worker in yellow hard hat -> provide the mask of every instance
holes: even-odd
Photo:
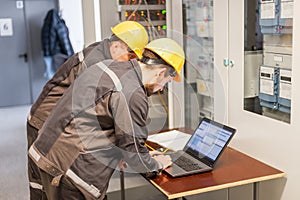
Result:
[[[126,21],[124,22],[119,24],[114,27],[111,28],[111,30],[115,36],[119,38],[122,41],[135,53],[138,58],[141,58],[143,50],[143,49],[148,42],[148,35],[143,26],[140,24],[134,21]],[[119,59],[114,59],[117,60],[121,60]],[[113,38],[113,37],[114,36],[110,37]]]
[[[175,76],[173,79],[178,82],[182,81],[181,80],[180,73],[185,61],[185,56],[184,52],[180,46],[173,40],[168,38],[160,38],[162,39],[157,39],[152,41],[144,47],[147,49],[155,53],[164,61],[171,66],[173,67],[176,72]],[[143,59],[148,58],[144,56],[142,59]]]
[[[148,43],[148,34],[144,27],[140,23],[132,21],[124,21],[111,28],[112,36],[103,40],[103,41],[93,43],[80,52],[73,55],[61,65],[50,81],[47,82],[39,96],[33,104],[30,111],[27,122],[27,132],[28,148],[32,145],[33,141],[38,137],[38,132],[42,127],[44,123],[47,119],[51,112],[65,92],[78,76],[86,69],[98,62],[108,59],[120,61],[127,61],[134,58],[141,58],[144,46]],[[30,157],[28,160],[28,170],[30,193],[30,199],[44,199],[45,194],[41,186],[41,182],[39,174],[39,170],[35,166]]]
[[[180,73],[185,61],[185,55],[183,50],[174,40],[167,38],[162,38],[151,41],[149,44],[145,45],[145,49],[143,55],[143,56],[140,60],[140,62],[146,66],[151,69],[152,66],[170,66],[168,74],[170,75],[171,79],[164,79],[163,78],[164,82],[162,82],[155,87],[153,91],[149,91],[151,96],[151,94],[157,92],[158,90],[162,90],[167,81],[174,80],[178,82],[181,81]],[[153,54],[155,55],[151,55],[151,53]]]
[[[38,137],[29,149],[29,156],[41,170],[42,186],[46,193],[48,198],[57,199],[79,199],[102,200],[106,199],[106,192],[110,178],[122,159],[131,167],[131,172],[142,173],[146,176],[154,176],[159,175],[161,171],[172,164],[171,157],[158,152],[150,152],[145,145],[148,135],[147,129],[148,101],[148,96],[162,89],[165,84],[173,80],[180,81],[180,72],[186,59],[181,47],[174,40],[163,38],[151,41],[145,48],[140,59],[135,59],[125,62],[107,60],[94,64],[84,71],[71,85],[69,90],[62,96],[41,130]]]

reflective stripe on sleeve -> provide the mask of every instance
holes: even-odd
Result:
[[[31,114],[29,112],[27,119],[29,122],[31,119]]]
[[[117,91],[121,91],[122,90],[122,86],[120,81],[116,74],[105,65],[104,63],[100,62],[101,63],[97,63],[97,66],[102,69],[105,73],[107,73],[114,83],[115,87],[116,87]]]
[[[82,62],[84,60],[84,56],[83,51],[80,51],[78,54],[79,61]]]
[[[30,121],[31,119],[31,114],[29,113],[27,117],[27,120]]]
[[[101,194],[98,188],[97,189],[94,185],[90,185],[83,180],[78,176],[71,170],[69,170],[71,169],[67,170],[66,175],[71,179],[77,184],[83,188],[88,192],[94,196],[94,197],[99,198]]]

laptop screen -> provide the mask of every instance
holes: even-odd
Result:
[[[213,165],[219,156],[225,148],[229,142],[235,132],[235,129],[226,126],[206,118],[204,118],[198,127],[195,131],[193,135],[186,145],[184,149],[197,158],[209,165]]]

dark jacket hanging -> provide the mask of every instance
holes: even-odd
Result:
[[[44,20],[44,23],[42,29],[42,49],[45,57],[46,56],[52,56],[62,54],[67,58],[74,54],[74,51],[69,38],[69,32],[64,20],[61,18],[57,10],[56,9],[52,9],[50,10],[49,10]]]

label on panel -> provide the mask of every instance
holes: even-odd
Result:
[[[260,76],[260,93],[262,93],[270,95],[274,95],[274,79],[273,81],[274,74],[274,70],[273,68],[265,67],[261,67]]]
[[[282,0],[281,5],[281,11],[280,18],[293,18],[293,9],[294,5],[293,4],[295,3],[288,1],[290,2],[283,2]]]
[[[19,9],[23,9],[24,6],[23,1],[16,1],[16,8]]]
[[[261,6],[261,18],[264,19],[271,19],[275,18],[275,4],[274,2],[272,3],[262,3]]]
[[[281,56],[274,56],[273,58],[275,62],[283,62],[283,57]]]
[[[13,34],[13,30],[12,19],[10,18],[4,18],[0,19],[0,36],[12,36]]]
[[[281,69],[280,72],[280,88],[279,97],[287,99],[291,99],[291,79],[292,75],[291,70],[285,70]]]
[[[273,81],[268,80],[264,79],[261,79],[260,82],[260,92],[266,94],[270,95],[274,95],[274,85]]]
[[[198,38],[199,37],[211,37],[213,34],[213,22],[211,21],[196,21],[196,26],[197,26],[196,30]]]

